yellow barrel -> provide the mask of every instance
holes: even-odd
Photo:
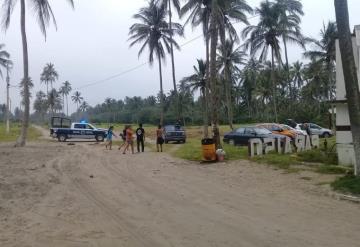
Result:
[[[206,161],[215,161],[217,160],[216,151],[215,143],[214,143],[213,139],[203,139],[202,142],[202,146],[203,160]]]

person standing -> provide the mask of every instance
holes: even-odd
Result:
[[[121,132],[119,136],[122,138],[123,143],[119,146],[118,150],[122,151],[121,150],[122,147],[127,147],[125,146],[127,145],[126,138],[126,131],[128,127],[129,126],[125,125],[123,130],[122,133]],[[124,152],[126,149],[124,148]]]
[[[157,151],[158,153],[160,149],[161,152],[163,152],[163,150],[162,146],[164,142],[163,134],[163,130],[161,125],[159,125],[157,130],[156,133],[157,138],[156,139]]]
[[[131,146],[131,150],[133,155],[134,153],[133,136],[133,133],[132,128],[133,127],[129,126],[128,127],[126,130],[126,142],[127,144],[124,150],[123,154],[126,154],[126,150],[128,150],[129,146]]]
[[[113,136],[117,137],[116,136],[113,132],[114,127],[112,126],[110,126],[109,130],[108,128],[107,137],[107,142],[105,146],[106,146],[106,150],[107,149],[109,145],[109,150],[112,150],[112,140]]]
[[[142,124],[139,124],[139,129],[138,127],[136,131],[137,147],[137,151],[139,154],[140,150],[140,145],[141,147],[141,152],[144,152],[145,133],[145,129],[144,131],[143,126]]]

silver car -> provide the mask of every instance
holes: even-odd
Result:
[[[312,135],[319,135],[321,137],[328,138],[332,136],[333,136],[333,134],[332,130],[321,127],[320,126],[313,123],[308,123]]]

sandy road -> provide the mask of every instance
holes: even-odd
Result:
[[[165,154],[149,153],[130,155],[123,155],[116,151],[106,151],[102,146],[85,143],[77,143],[74,147],[64,144],[43,142],[15,152],[12,148],[0,145],[0,155],[5,158],[0,161],[0,239],[0,246],[77,246],[197,246],[247,246],[251,247],[294,246],[340,246],[347,247],[360,245],[360,205],[336,200],[322,194],[322,190],[309,181],[301,180],[297,174],[286,174],[263,166],[251,164],[246,161],[205,166],[174,159]]]

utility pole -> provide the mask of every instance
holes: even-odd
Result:
[[[6,67],[7,71],[6,84],[7,92],[7,96],[6,113],[6,133],[9,134],[10,132],[10,99],[9,94],[10,84],[9,69],[9,65],[8,63]]]

